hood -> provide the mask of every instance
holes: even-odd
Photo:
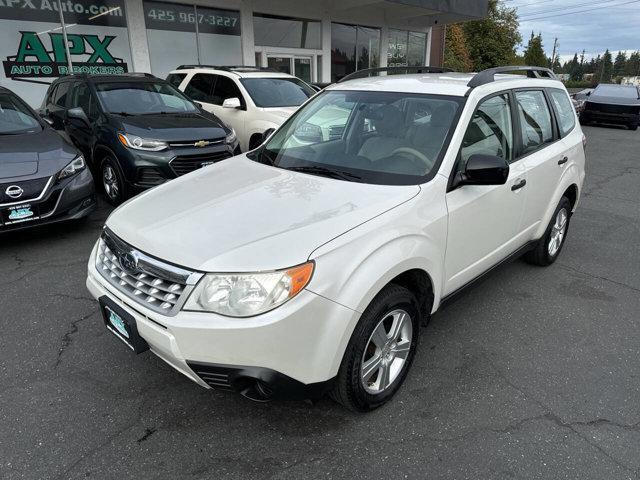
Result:
[[[353,228],[414,197],[421,189],[417,186],[386,186],[349,182],[289,171],[257,163],[241,155],[212,165],[145,192],[116,210],[107,221],[107,226],[118,236],[141,251],[172,263],[193,269],[212,272],[262,271],[289,267],[305,262],[316,248]]]
[[[19,180],[41,177],[50,176],[56,173],[66,166],[72,159],[79,155],[78,151],[51,128],[46,127],[41,132],[15,135],[5,135],[0,138],[0,182],[6,179]]]
[[[264,119],[267,120],[267,119],[279,125],[280,125],[290,117],[299,107],[294,106],[292,107],[282,107],[260,108],[264,113]]]
[[[615,105],[636,106],[640,106],[640,99],[636,98],[632,98],[620,96],[612,96],[598,95],[593,93],[589,96],[585,97],[586,101],[590,103]]]
[[[218,139],[224,138],[226,134],[221,122],[214,116],[206,113],[194,112],[194,113],[137,115],[129,117],[113,116],[118,118],[125,132],[145,138],[168,141],[190,141]]]

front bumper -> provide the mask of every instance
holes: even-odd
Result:
[[[8,224],[3,224],[0,219],[0,232],[14,231],[27,228],[84,218],[96,208],[96,199],[93,178],[88,168],[74,176],[64,180],[49,187],[42,199],[36,202],[32,201],[25,202],[39,208],[40,213],[37,219]]]
[[[147,341],[152,352],[202,387],[237,390],[254,399],[259,396],[273,398],[315,398],[322,395],[329,387],[338,370],[345,347],[359,314],[352,310],[306,290],[282,306],[264,314],[248,318],[232,318],[210,313],[180,311],[173,318],[157,313],[130,299],[106,281],[95,269],[95,247],[89,261],[87,287],[96,300],[105,295],[134,317],[139,334]]]
[[[640,115],[628,113],[602,112],[600,111],[584,109],[580,114],[583,121],[588,121],[612,124],[633,125],[638,125],[640,122]]]

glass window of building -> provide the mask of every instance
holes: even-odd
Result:
[[[426,33],[389,29],[388,66],[420,66],[425,65],[426,57]]]
[[[0,83],[9,87],[35,108],[41,104],[49,83],[55,78],[69,74],[69,59],[75,73],[112,74],[123,73],[131,70],[131,55],[125,10],[125,0],[74,0],[74,2],[63,2],[64,28],[61,22],[57,2],[0,2],[0,55],[3,61],[3,68],[0,74]],[[64,41],[64,33],[67,34],[68,46]]]
[[[254,39],[255,45],[264,46],[315,49],[321,49],[321,22],[317,20],[287,17],[256,13],[253,18],[254,30]]]
[[[240,64],[242,59],[240,33],[240,11],[207,8],[198,6],[149,1],[144,1],[143,5],[152,73],[163,78],[172,70],[182,64]]]
[[[368,68],[374,68],[379,66],[380,44],[380,30],[376,28],[367,27],[337,23],[332,23],[332,42],[331,61],[332,67],[331,71],[332,77],[332,81],[334,82],[347,75],[361,69]]]

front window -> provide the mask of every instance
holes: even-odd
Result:
[[[15,96],[5,93],[0,93],[0,135],[12,135],[37,132],[42,130],[41,124],[28,108],[19,100]]]
[[[631,86],[609,85],[599,85],[594,92],[598,95],[616,97],[628,98],[632,99],[636,99],[640,98],[640,94],[637,87]]]
[[[426,177],[435,173],[463,100],[457,97],[389,92],[357,91],[328,91],[320,95],[301,109],[281,127],[255,156],[256,160],[282,168],[351,181],[380,184],[416,184],[424,182]]]
[[[96,86],[98,96],[106,111],[110,113],[133,115],[194,112],[198,110],[196,106],[173,87],[166,83],[146,82],[114,82],[112,83],[101,83]]]
[[[282,107],[299,106],[316,93],[312,88],[296,78],[244,78],[240,80],[247,91],[253,100],[257,107],[269,108],[272,107]]]

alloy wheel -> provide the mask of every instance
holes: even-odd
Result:
[[[558,212],[551,230],[548,245],[548,252],[550,257],[554,257],[558,252],[563,242],[566,231],[568,217],[568,213],[566,209],[562,207]]]
[[[401,372],[406,362],[410,352],[412,341],[413,329],[411,317],[405,310],[397,309],[385,315],[375,327],[366,345],[361,362],[360,375],[362,386],[368,394],[380,394],[389,388]]]
[[[108,164],[103,167],[103,184],[105,192],[108,197],[113,200],[117,199],[119,195],[119,188],[118,179],[116,173],[111,165]]]

